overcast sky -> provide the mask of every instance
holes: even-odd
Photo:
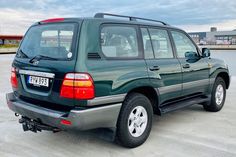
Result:
[[[0,34],[24,34],[28,27],[33,23],[44,19],[58,17],[87,17],[92,16],[97,12],[107,12],[111,13],[129,15],[162,20],[170,24],[181,28],[187,31],[209,31],[210,27],[214,26],[218,27],[218,30],[231,30],[236,29],[236,0],[144,0],[140,1],[136,0],[85,0],[0,0]]]

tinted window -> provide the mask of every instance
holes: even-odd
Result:
[[[197,50],[195,46],[191,40],[183,33],[175,31],[171,31],[175,44],[177,53],[177,56],[180,58],[185,58],[185,53],[188,52],[197,52]]]
[[[154,58],[152,47],[151,40],[147,29],[145,28],[141,28],[143,42],[144,54],[144,55],[146,59]]]
[[[72,56],[72,41],[74,33],[75,25],[73,24],[51,24],[47,25],[43,25],[35,26],[31,27],[25,36],[22,42],[20,49],[29,57],[33,57],[39,55],[49,56],[50,57],[60,59],[64,59],[71,58]]]
[[[138,49],[137,35],[136,30],[134,27],[124,26],[104,26],[101,31],[101,47],[103,52],[106,57],[111,57],[126,58],[130,58],[137,57],[140,55]]]
[[[40,46],[43,47],[63,47],[68,51],[72,50],[71,49],[71,46],[72,42],[73,32],[71,31],[65,31],[67,30],[63,31],[64,30],[60,31],[59,38],[58,37],[58,31],[52,30],[48,31],[46,31],[42,32],[42,37],[40,42]]]
[[[150,34],[152,42],[153,49],[154,51],[155,58],[173,58],[173,54],[171,45],[170,40],[168,34],[169,33],[165,30],[157,29],[149,29]]]

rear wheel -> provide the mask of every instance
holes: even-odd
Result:
[[[224,80],[220,77],[218,77],[215,82],[213,88],[211,96],[211,102],[208,104],[204,104],[204,109],[208,111],[215,112],[219,111],[223,108],[226,96],[226,85]]]
[[[152,121],[153,111],[152,106],[148,98],[141,94],[137,93],[132,93],[127,97],[123,103],[117,124],[117,137],[120,144],[126,147],[130,147],[131,148],[136,147],[140,145],[145,142],[149,135],[151,130],[152,125]]]

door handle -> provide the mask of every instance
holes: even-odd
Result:
[[[190,64],[186,64],[182,66],[184,67],[182,68],[186,68],[184,69],[189,68],[190,68]]]
[[[158,66],[151,66],[153,67],[149,67],[150,72],[151,71],[155,71],[160,70],[160,67]]]

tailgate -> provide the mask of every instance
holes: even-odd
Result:
[[[29,66],[29,62],[28,64],[26,60],[18,62],[17,58],[14,62],[13,66],[17,68],[18,87],[15,91],[21,98],[29,101],[32,99],[40,101],[43,103],[49,102],[53,104],[57,104],[73,106],[74,104],[74,100],[72,99],[68,99],[60,97],[60,90],[65,74],[69,72],[74,70],[75,62],[73,61],[59,61],[61,62],[53,61],[48,61],[42,60],[39,62],[37,67],[32,65]]]
[[[59,22],[61,23],[44,24],[33,26],[28,30],[22,42],[15,58],[12,66],[16,68],[16,72],[18,83],[18,88],[14,89],[15,93],[23,100],[32,102],[37,100],[38,105],[47,105],[53,107],[59,107],[56,105],[70,106],[74,106],[74,100],[60,97],[60,89],[65,75],[69,72],[73,72],[75,68],[76,58],[77,53],[76,52],[78,32],[78,23],[73,23]]]

